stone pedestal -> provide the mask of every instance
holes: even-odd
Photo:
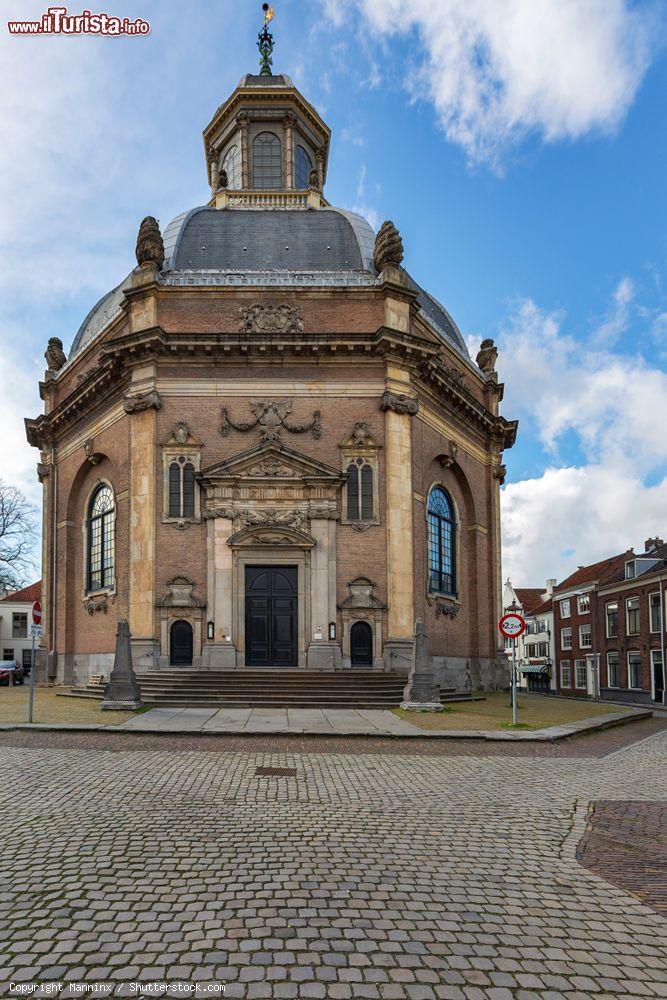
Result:
[[[310,644],[307,651],[307,668],[314,670],[334,670],[342,666],[342,661],[341,652],[337,643],[324,640],[313,640]]]
[[[442,711],[443,707],[440,700],[440,691],[430,666],[426,629],[423,621],[418,619],[415,626],[414,648],[412,668],[404,692],[401,708],[405,710],[422,711]]]
[[[132,663],[132,653],[131,640],[128,622],[122,619],[118,624],[114,664],[110,680],[106,686],[103,699],[100,705],[101,710],[113,710],[130,711],[142,706],[140,688],[135,676]]]
[[[202,648],[201,665],[202,669],[214,670],[229,669],[236,669],[237,665],[237,653],[233,642],[221,641],[219,642],[208,642],[204,644]]]

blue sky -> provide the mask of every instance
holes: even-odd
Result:
[[[450,310],[474,350],[482,337],[493,336],[500,346],[499,371],[507,386],[503,412],[522,421],[518,445],[507,455],[508,481],[503,491],[505,570],[517,584],[534,585],[667,530],[667,212],[662,175],[667,161],[665,5],[617,0],[503,0],[276,0],[274,69],[289,73],[334,131],[327,194],[330,202],[364,213],[375,226],[391,217],[403,234],[408,269]],[[0,376],[0,417],[6,438],[0,476],[24,486],[37,501],[34,454],[24,441],[22,418],[40,411],[36,390],[48,336],[61,336],[67,349],[89,307],[132,268],[137,227],[144,214],[156,214],[163,226],[177,213],[207,200],[201,130],[244,73],[256,69],[260,3],[124,0],[103,5],[107,12],[150,20],[150,36],[127,39],[74,37],[0,38],[2,90],[0,168]],[[39,16],[44,8],[30,0],[0,0],[2,19]]]

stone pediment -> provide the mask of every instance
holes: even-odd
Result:
[[[267,484],[273,481],[282,486],[290,481],[317,481],[331,485],[342,483],[345,479],[338,470],[276,443],[268,443],[256,447],[218,463],[202,471],[198,477],[204,484],[211,484],[234,480],[250,481],[261,484]]]
[[[228,545],[233,548],[239,548],[263,546],[270,547],[282,547],[286,546],[311,549],[316,544],[314,538],[306,532],[296,528],[271,524],[246,527],[234,533],[228,540]]]

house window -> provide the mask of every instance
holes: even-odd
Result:
[[[611,602],[606,604],[605,608],[606,618],[606,636],[609,638],[613,638],[618,637],[618,602]]]
[[[607,672],[608,686],[618,688],[621,686],[620,679],[620,656],[618,652],[609,652],[607,655]]]
[[[301,191],[309,187],[309,177],[310,173],[313,168],[312,161],[306,149],[299,144],[296,149],[295,168],[295,188]]]
[[[575,687],[578,689],[586,689],[587,685],[587,673],[586,660],[580,660],[575,660]]]
[[[12,638],[27,638],[28,622],[28,617],[27,613],[13,613],[12,618]]]
[[[428,544],[429,590],[436,593],[455,594],[455,526],[452,502],[443,488],[438,486],[430,491],[428,506]]]
[[[579,644],[580,648],[592,648],[592,626],[588,624],[579,627]]]
[[[653,632],[660,632],[662,627],[662,619],[661,596],[660,592],[649,594],[649,609],[650,631]]]
[[[560,684],[561,688],[571,688],[571,665],[569,660],[562,660],[560,663]]]
[[[172,461],[169,467],[169,517],[178,518],[193,518],[195,514],[195,490],[194,467],[192,463],[187,461],[183,455],[176,460]]]
[[[533,621],[527,622],[526,633],[529,634],[537,634],[537,624]]]
[[[578,610],[579,614],[585,614],[589,613],[590,609],[590,597],[587,593],[578,597]]]
[[[548,644],[545,642],[540,642],[538,645],[538,655],[541,657],[548,657]]]
[[[630,651],[628,654],[628,687],[631,689],[642,689],[642,670],[641,653],[638,651]]]
[[[540,620],[538,624],[538,632],[541,633],[545,633],[547,630],[547,624],[545,620]]]
[[[231,190],[237,190],[241,188],[241,160],[238,145],[235,144],[229,148],[222,162],[222,169],[227,173],[227,188]]]
[[[570,617],[571,610],[570,607],[570,599],[560,601],[560,613],[562,618]]]
[[[527,647],[527,654],[528,658],[536,658],[538,654],[537,651],[537,644],[529,644]]]
[[[3,661],[9,661],[14,660],[14,648],[4,648],[3,651]]]
[[[253,185],[255,189],[280,189],[282,185],[282,151],[280,141],[274,133],[268,132],[262,132],[255,137],[253,144]]]
[[[89,507],[88,524],[88,590],[93,591],[112,586],[114,581],[114,535],[115,521],[114,498],[111,488],[107,485],[100,485],[92,496]]]
[[[627,635],[638,635],[640,631],[640,601],[639,597],[633,597],[626,600],[626,631]]]
[[[636,574],[636,565],[634,561],[630,561],[625,564],[625,579],[631,579],[635,578]]]
[[[561,649],[565,650],[572,649],[572,628],[565,628],[561,630]]]

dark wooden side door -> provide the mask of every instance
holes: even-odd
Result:
[[[171,627],[171,640],[170,647],[171,651],[170,662],[173,665],[191,665],[193,653],[193,631],[191,625],[186,621],[181,620],[173,623]]]
[[[289,566],[247,566],[245,570],[245,608],[246,666],[297,667],[297,630],[298,568]]]
[[[351,654],[351,666],[365,667],[372,666],[373,644],[371,626],[365,622],[357,622],[352,626],[350,634]]]

